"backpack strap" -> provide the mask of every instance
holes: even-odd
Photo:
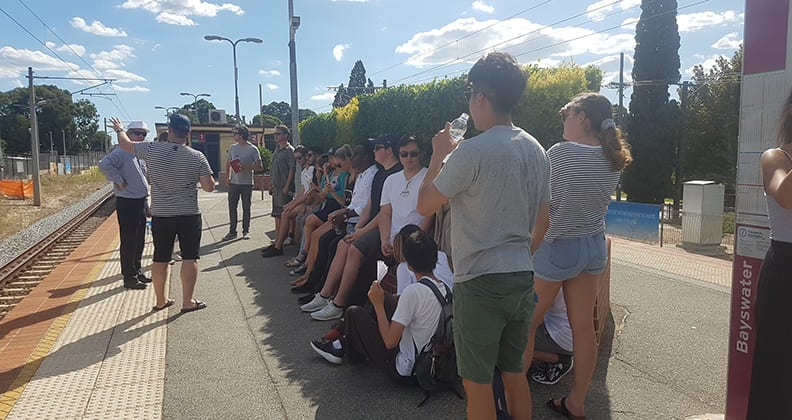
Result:
[[[439,302],[441,306],[443,305],[452,303],[452,293],[444,283],[443,286],[445,289],[446,294],[445,298],[441,293],[435,284],[432,280],[426,277],[422,277],[418,282],[430,288],[433,292]]]

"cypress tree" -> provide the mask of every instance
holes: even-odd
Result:
[[[672,178],[679,127],[676,102],[669,103],[668,85],[678,83],[680,76],[680,61],[678,53],[680,41],[676,19],[677,13],[677,0],[643,0],[641,17],[636,27],[636,43],[632,76],[634,84],[627,127],[634,160],[625,173],[623,188],[632,202],[661,203],[672,194]]]

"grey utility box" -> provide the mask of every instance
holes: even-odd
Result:
[[[682,239],[683,245],[719,245],[722,239],[723,209],[725,186],[711,181],[697,181],[684,182],[683,197],[682,222]]]

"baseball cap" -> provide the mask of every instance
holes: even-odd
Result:
[[[127,131],[135,129],[145,131],[147,134],[149,131],[149,129],[147,125],[144,121],[136,120],[135,121],[131,121],[127,126]]]
[[[170,128],[178,135],[183,136],[188,134],[191,129],[191,123],[188,117],[182,114],[172,114],[169,116],[168,127]]]
[[[399,137],[393,134],[383,134],[373,139],[369,139],[370,144],[373,146],[381,145],[387,147],[393,148],[397,143],[398,145]]]

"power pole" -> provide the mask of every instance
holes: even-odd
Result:
[[[622,117],[623,103],[624,82],[623,78],[624,64],[624,54],[623,51],[620,55],[620,69],[619,76],[618,99],[619,112],[617,124],[623,125]],[[621,201],[622,191],[622,184],[623,172],[621,172],[619,178],[617,185],[616,192],[616,201]]]
[[[31,129],[32,169],[34,192],[34,199],[33,206],[41,206],[41,186],[39,168],[39,143],[38,126],[36,109],[36,102],[35,97],[33,72],[32,67],[28,67],[29,89],[29,105],[31,120]]]
[[[675,168],[675,191],[673,204],[674,218],[678,219],[680,215],[680,211],[683,188],[683,181],[684,177],[682,168],[685,157],[685,147],[686,117],[687,116],[686,109],[688,103],[689,85],[689,81],[683,81],[680,95],[680,114],[679,131],[676,152],[677,156]]]
[[[66,141],[65,130],[61,130],[62,132],[62,139],[63,143],[64,157],[66,156]]]

